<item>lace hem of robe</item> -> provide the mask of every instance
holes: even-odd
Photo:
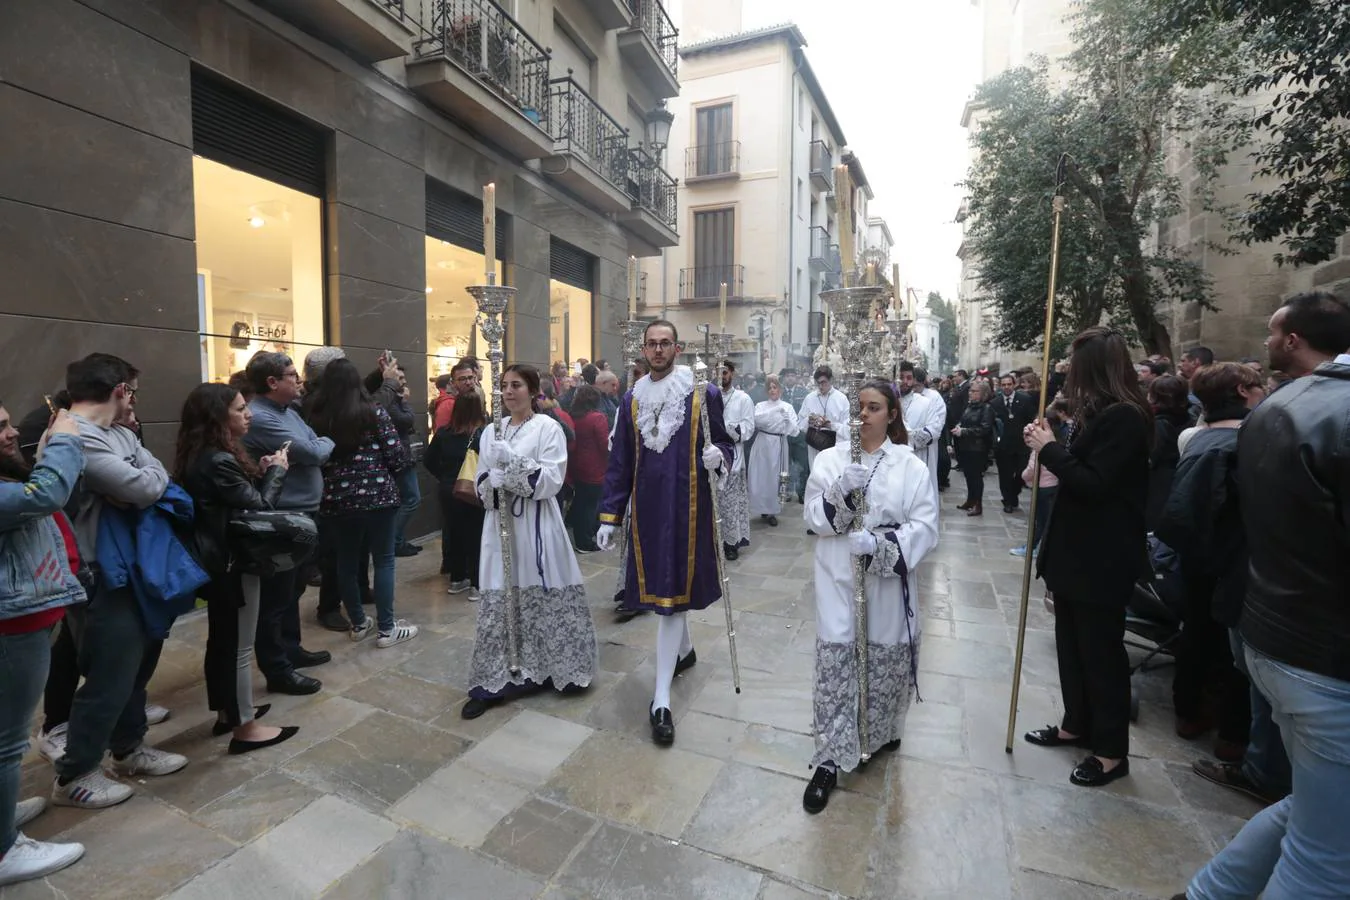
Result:
[[[813,697],[815,750],[810,765],[814,767],[830,760],[845,772],[856,769],[861,759],[857,721],[857,665],[855,644],[817,641]],[[869,753],[874,753],[883,745],[901,737],[911,697],[915,690],[912,660],[918,652],[917,644],[904,643],[893,645],[869,643],[868,735]]]
[[[570,684],[584,687],[590,685],[598,666],[598,651],[595,630],[582,584],[558,588],[527,586],[520,590],[518,624],[520,675],[513,677],[507,669],[506,596],[502,590],[485,590],[481,594],[477,616],[475,641],[468,686],[482,688],[492,693],[500,692],[508,683],[522,685],[528,680],[540,685],[549,678],[558,689]]]

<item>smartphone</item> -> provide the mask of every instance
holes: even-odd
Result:
[[[285,441],[281,447],[279,452],[288,452],[290,445],[291,447],[292,441]]]
[[[46,394],[42,395],[47,407],[54,417],[58,412],[51,395]]]

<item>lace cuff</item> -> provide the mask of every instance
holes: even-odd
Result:
[[[845,534],[851,529],[856,517],[856,511],[853,505],[853,499],[851,495],[843,491],[840,481],[836,479],[826,489],[823,494],[824,512],[836,534]]]
[[[504,478],[502,489],[521,497],[531,497],[535,489],[541,467],[537,461],[523,456],[512,456],[504,468]]]
[[[865,569],[868,574],[883,577],[904,577],[909,573],[895,531],[888,531],[877,535],[877,550],[872,556],[868,557]]]

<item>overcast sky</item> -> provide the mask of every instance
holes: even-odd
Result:
[[[849,147],[859,155],[875,194],[870,212],[885,218],[897,244],[891,259],[901,265],[902,278],[917,290],[939,290],[947,299],[955,299],[960,267],[956,256],[961,230],[953,222],[962,194],[956,183],[963,179],[968,159],[966,135],[959,123],[962,110],[978,79],[980,30],[978,11],[968,0],[744,0],[744,28],[751,29],[791,21],[799,26],[807,41],[806,53],[843,128]]]

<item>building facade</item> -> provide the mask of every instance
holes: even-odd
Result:
[[[680,96],[670,103],[674,118],[668,155],[683,177],[677,205],[681,244],[666,250],[662,258],[642,261],[648,287],[640,313],[648,318],[663,316],[676,323],[691,355],[702,349],[701,326],[720,327],[719,290],[727,284],[726,330],[735,336],[733,355],[745,372],[776,371],[785,366],[806,367],[821,340],[824,321],[818,292],[839,283],[839,229],[850,228],[859,255],[873,232],[889,257],[889,232],[881,219],[867,215],[872,192],[858,158],[847,150],[842,130],[805,55],[805,39],[793,24],[746,32],[739,31],[680,47]],[[842,223],[834,190],[834,167],[848,164],[854,185],[853,218]],[[739,27],[739,16],[729,16],[729,25]]]
[[[466,286],[487,280],[486,245],[495,244],[492,272],[517,291],[508,316],[507,360],[539,364],[619,356],[629,256],[654,256],[677,242],[676,183],[646,133],[662,102],[678,93],[677,31],[657,0],[11,0],[0,5],[0,133],[11,137],[0,145],[0,363],[5,402],[21,414],[61,382],[66,362],[95,350],[122,355],[143,370],[139,409],[150,445],[163,456],[172,446],[183,396],[199,381],[225,379],[259,349],[283,349],[300,361],[313,345],[340,344],[360,366],[373,368],[381,350],[392,350],[407,368],[415,404],[425,405],[429,381],[463,355],[484,356]],[[485,242],[482,191],[495,184],[497,227]]]

